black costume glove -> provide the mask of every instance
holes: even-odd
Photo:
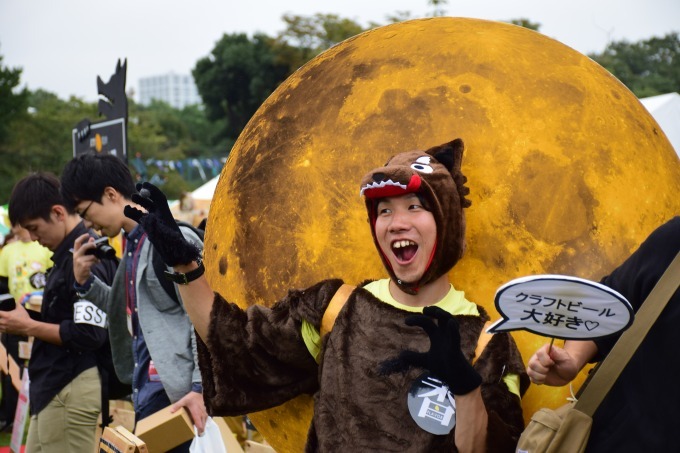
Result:
[[[198,259],[201,255],[199,247],[185,239],[170,210],[166,197],[163,192],[151,183],[146,182],[135,185],[139,193],[132,194],[132,201],[144,207],[148,213],[142,211],[129,205],[124,208],[124,214],[142,225],[147,236],[166,264],[170,266],[181,264],[187,264]]]
[[[430,338],[431,345],[428,352],[421,353],[409,350],[403,351],[397,357],[382,363],[380,369],[381,374],[389,374],[405,371],[411,367],[415,366],[429,370],[432,374],[447,384],[452,394],[463,395],[468,393],[481,385],[481,378],[464,356],[460,347],[460,338],[458,321],[451,314],[437,307],[424,307],[423,313],[407,317],[405,323],[410,326],[418,326],[424,329]],[[434,319],[438,320],[436,325]]]

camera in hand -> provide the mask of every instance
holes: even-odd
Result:
[[[87,255],[95,255],[99,259],[114,259],[116,256],[116,252],[114,248],[108,244],[108,238],[103,237],[97,239],[94,241],[95,247],[87,250],[85,253]]]
[[[14,299],[12,295],[10,294],[1,294],[0,297],[0,311],[10,311],[15,309],[16,308],[16,304]]]

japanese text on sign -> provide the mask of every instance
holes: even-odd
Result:
[[[609,335],[626,329],[633,322],[633,311],[627,300],[619,293],[601,284],[576,277],[557,275],[538,275],[513,280],[500,287],[496,294],[495,301],[496,307],[503,317],[489,328],[490,333],[522,329],[545,336],[566,339],[593,339]]]

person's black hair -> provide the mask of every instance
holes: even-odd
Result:
[[[90,201],[101,202],[106,187],[111,187],[117,191],[126,199],[130,200],[133,193],[136,193],[134,181],[129,169],[124,161],[115,156],[106,154],[92,154],[88,153],[73,158],[64,168],[61,179],[61,192],[65,202],[72,208],[82,201]]]
[[[9,218],[12,225],[22,224],[24,222],[39,218],[49,221],[52,207],[56,205],[64,206],[69,214],[74,214],[73,209],[66,206],[60,192],[60,183],[58,178],[54,174],[45,172],[37,172],[28,175],[16,183],[10,196],[8,211]]]

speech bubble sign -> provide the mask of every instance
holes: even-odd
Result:
[[[498,289],[495,298],[495,306],[503,318],[492,325],[486,330],[490,333],[517,330],[524,330],[548,337],[564,339],[589,340],[606,336],[625,330],[633,323],[634,313],[629,302],[620,293],[599,283],[576,277],[560,275],[535,275],[512,280]]]

